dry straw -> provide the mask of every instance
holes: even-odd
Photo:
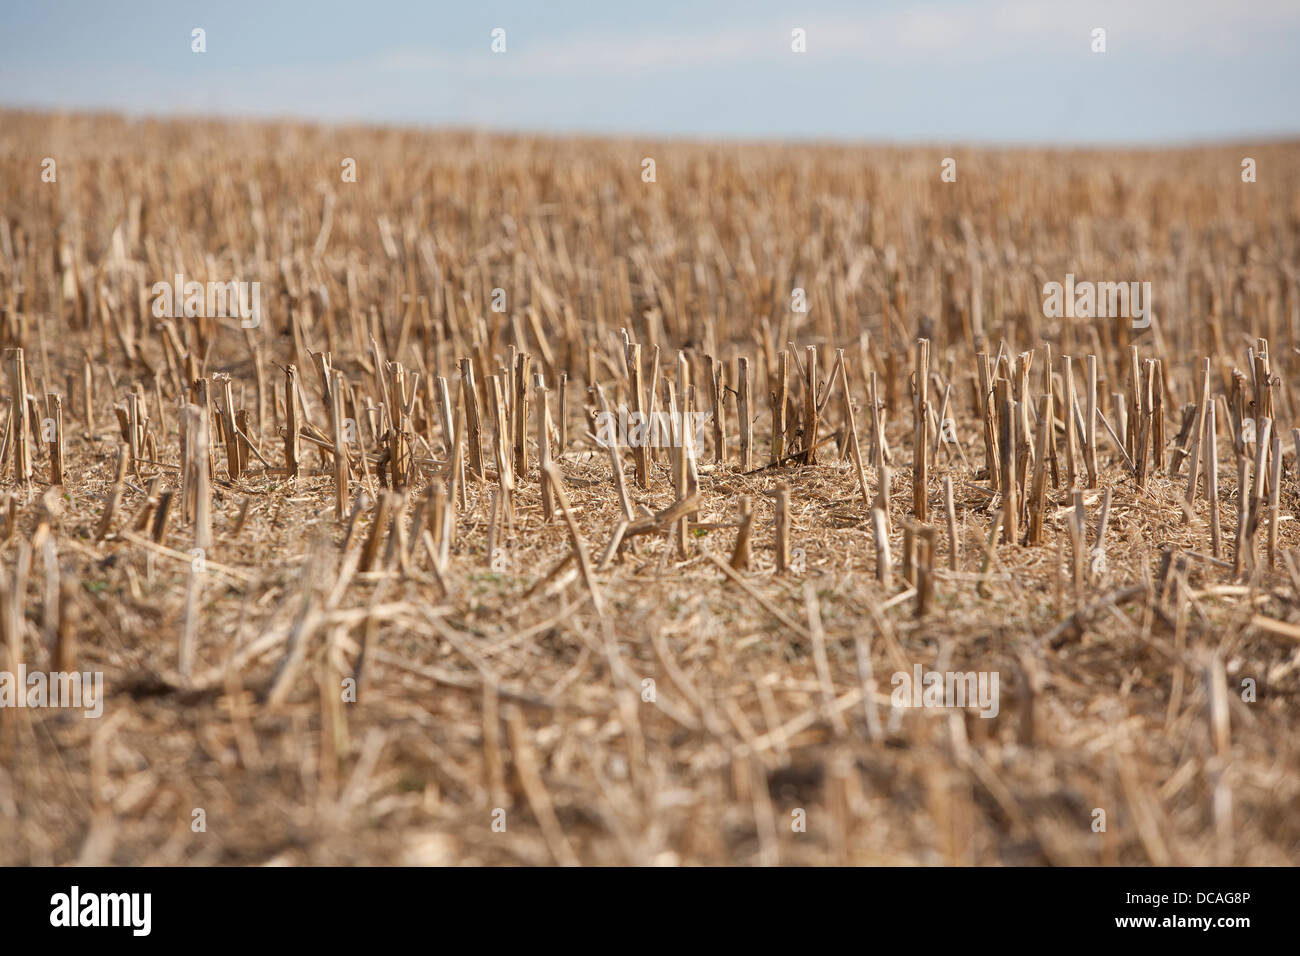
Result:
[[[4,114],[0,119],[0,344],[4,349],[0,615],[7,658],[35,667],[92,666],[106,673],[106,720],[91,732],[44,712],[0,713],[0,762],[17,814],[0,813],[0,863],[1203,863],[1292,863],[1300,825],[1286,809],[1300,785],[1290,707],[1300,626],[1295,394],[1300,327],[1294,178],[1229,182],[1239,156],[1220,148],[1156,154],[982,151],[959,187],[942,182],[925,150],[658,143],[658,182],[639,180],[640,149],[609,141],[166,122]],[[1151,279],[1157,297],[1152,325],[1044,316],[1042,282],[1073,271],[1100,280]],[[181,271],[201,281],[259,280],[265,306],[257,328],[226,316],[153,317],[149,289]],[[999,713],[891,708],[891,676],[914,669],[1001,674]],[[668,423],[614,446],[597,444],[597,413]],[[62,159],[56,193],[35,181],[36,142]],[[1259,169],[1293,168],[1295,145],[1259,147]],[[189,840],[188,810],[237,823]],[[356,183],[337,181],[341,156],[364,156]],[[1107,809],[1108,832],[1092,831],[1093,807]],[[792,809],[807,811],[807,832],[790,829]]]

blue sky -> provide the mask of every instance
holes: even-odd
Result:
[[[118,110],[133,114],[254,116],[560,132],[884,141],[1114,144],[1269,138],[1300,134],[1300,0],[915,0],[911,2],[712,2],[705,0],[479,2],[244,2],[36,2],[7,2],[0,11],[0,106]],[[192,28],[206,29],[207,53],[190,52]],[[1091,30],[1106,29],[1107,53],[1091,53]],[[791,30],[807,31],[807,53],[791,53]],[[506,29],[506,53],[491,52],[491,30]]]

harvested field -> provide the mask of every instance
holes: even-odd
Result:
[[[1141,151],[980,150],[572,139],[0,112],[0,344],[4,349],[0,617],[9,671],[103,673],[102,713],[11,705],[0,709],[0,864],[1296,864],[1300,854],[1300,551],[1296,387],[1300,348],[1300,143]],[[1049,316],[1045,284],[1150,283],[1119,317]],[[948,707],[898,706],[896,674],[978,674],[993,699]],[[602,446],[602,409],[665,413],[667,441]],[[255,281],[259,311],[242,316],[232,302]],[[179,274],[171,316],[160,300]]]

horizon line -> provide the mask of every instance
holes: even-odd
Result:
[[[532,127],[350,117],[237,112],[217,109],[205,113],[112,107],[57,106],[0,101],[0,112],[49,116],[120,119],[131,122],[247,124],[257,126],[289,125],[310,126],[326,129],[367,128],[376,130],[464,134],[558,140],[572,139],[679,142],[698,144],[883,148],[936,148],[963,147],[992,150],[1103,151],[1179,151],[1237,146],[1281,146],[1300,142],[1300,129],[1209,134],[1201,137],[1140,140],[1125,139],[1073,140],[974,138],[965,137],[953,139],[876,137],[831,133],[796,133],[774,134],[723,132],[715,133],[615,130],[580,127]]]

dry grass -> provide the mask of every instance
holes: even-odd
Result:
[[[105,673],[104,717],[57,710],[0,710],[0,863],[1289,864],[1300,858],[1300,749],[1295,732],[1300,636],[1294,386],[1300,340],[1300,146],[1082,153],[613,142],[0,114],[0,339],[23,352],[32,421],[30,483],[11,423],[2,464],[8,506],[0,610],[11,661]],[[638,345],[647,404],[659,347],[659,408],[694,384],[694,408],[711,408],[710,356],[724,366],[727,460],[717,464],[711,425],[695,473],[661,454],[620,453],[631,515],[621,505],[608,454],[589,437],[592,374],[612,405],[635,404],[621,329]],[[1163,365],[1164,447],[1150,453],[1155,414],[1128,422],[1149,441],[1133,470],[1098,424],[1096,487],[1081,490],[1088,534],[1076,580],[1060,357],[1072,357],[1081,409],[1087,404],[1087,355],[1097,355],[1099,408],[1119,431],[1113,393],[1130,398],[1130,346]],[[180,271],[198,281],[260,280],[264,321],[175,319],[175,343],[150,313],[150,287]],[[1267,401],[1282,439],[1277,522],[1265,504],[1239,550],[1235,414],[1254,419]],[[1123,321],[1043,319],[1042,284],[1079,279],[1152,282],[1157,320],[1143,332]],[[913,668],[999,672],[1001,711],[889,710],[890,674]],[[1185,514],[1188,460],[1177,453],[1185,404],[1201,402],[1203,357],[1217,405],[1221,558],[1213,561],[1206,482]],[[1009,463],[1023,507],[1007,512],[988,472],[976,350],[988,353],[993,393],[1002,347],[1010,419],[992,407],[990,429],[1021,430]],[[937,416],[946,394],[959,445],[931,445],[923,493],[915,499],[914,447],[936,431],[912,416],[918,336],[929,341],[928,403]],[[881,485],[868,387],[875,373],[889,452],[890,580],[881,582],[870,507]],[[206,497],[202,447],[185,456],[183,405],[212,434],[211,535],[205,571],[190,570]],[[340,410],[360,423],[346,460],[333,458],[337,429],[313,354],[324,352],[346,381]],[[284,366],[295,364],[302,391],[300,477],[286,473]],[[539,430],[537,392],[518,423],[516,352],[545,377],[552,428]],[[753,471],[741,471],[736,358],[750,364]],[[62,487],[39,431],[48,393],[63,397]],[[475,370],[484,475],[474,475],[460,366]],[[729,571],[746,497],[752,512],[749,567]],[[1039,438],[1047,344],[1058,425]],[[99,535],[123,444],[136,439],[115,509]],[[773,396],[787,365],[786,432],[773,443]],[[816,346],[820,409],[806,402],[806,346]],[[158,492],[176,491],[157,545],[150,534]],[[1247,354],[1266,337],[1271,383],[1254,378]],[[1061,474],[1033,482],[1040,449],[1053,447]],[[540,433],[564,483],[543,490]],[[778,486],[788,487],[783,574],[776,517]],[[958,553],[951,569],[945,482],[951,482]],[[508,402],[500,449],[490,375]],[[1019,529],[985,550],[999,512]],[[1091,554],[1106,498],[1105,565]],[[606,561],[606,544],[631,516],[625,547]],[[958,157],[958,183],[940,182],[941,156]],[[1240,182],[1241,156],[1258,160],[1259,182]],[[250,450],[221,419],[242,413]],[[339,182],[342,158],[357,159],[358,182]],[[905,537],[923,550],[905,580]],[[43,156],[57,160],[57,183],[40,182]],[[807,290],[808,313],[790,311],[793,288]],[[642,157],[656,158],[657,182],[641,182]],[[809,411],[822,443],[808,464]],[[493,288],[506,290],[507,312],[490,311]],[[1016,356],[1036,354],[1021,386]]]

